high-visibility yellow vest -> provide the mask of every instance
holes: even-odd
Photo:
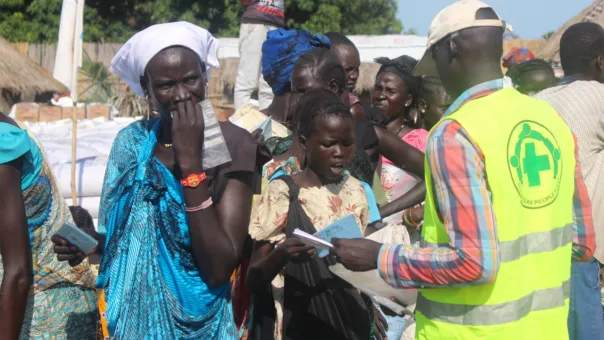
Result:
[[[473,100],[445,118],[459,123],[483,153],[487,179],[496,220],[496,233],[499,251],[500,265],[494,283],[456,288],[420,289],[418,297],[416,338],[433,340],[450,339],[501,339],[509,340],[568,339],[567,323],[571,258],[572,254],[574,173],[575,166],[574,140],[568,127],[554,109],[545,102],[522,95],[514,89],[503,89],[485,97]],[[427,192],[422,240],[423,246],[449,245],[449,237],[438,215],[431,173],[426,171]]]

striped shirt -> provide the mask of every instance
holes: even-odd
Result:
[[[486,176],[483,154],[458,122],[446,121],[437,126],[429,139],[426,152],[434,184],[434,192],[439,212],[450,239],[449,247],[424,248],[408,245],[383,245],[378,260],[378,270],[382,278],[394,287],[409,288],[438,287],[442,286],[455,287],[484,284],[494,281],[499,267],[498,248],[495,217]],[[573,239],[573,260],[586,260],[592,257],[595,243],[590,203],[582,177],[578,160],[575,172],[574,216],[575,220]],[[445,117],[460,108],[469,101],[486,96],[512,84],[504,78],[480,84],[468,90],[459,97],[445,113]]]
[[[533,97],[544,100],[554,107],[564,119],[576,137],[584,180],[591,200],[596,238],[596,248],[594,256],[599,262],[604,262],[604,85],[596,81],[585,81],[565,77],[560,85],[546,90]]]

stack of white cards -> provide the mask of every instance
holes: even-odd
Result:
[[[293,234],[299,238],[301,242],[308,246],[316,247],[317,248],[321,249],[328,250],[334,246],[329,242],[323,240],[313,235],[303,231],[299,229],[295,229],[293,233]]]

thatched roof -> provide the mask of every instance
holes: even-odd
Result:
[[[45,70],[33,61],[27,56],[22,54],[16,49],[4,38],[0,37],[0,90],[8,90],[12,92],[21,93],[35,94],[47,92],[55,92],[60,93],[68,91],[67,87],[55,79]]]
[[[556,31],[556,32],[547,42],[540,51],[537,52],[537,57],[549,60],[559,60],[559,55],[560,41],[563,34],[570,26],[580,22],[594,22],[600,25],[604,25],[604,0],[596,0],[589,6],[580,13],[568,21]]]
[[[528,48],[531,52],[536,53],[540,51],[544,47],[548,40],[540,39],[514,39],[512,40],[504,40],[503,51],[503,55],[507,54],[512,48],[519,47],[524,47]]]
[[[381,65],[376,63],[362,63],[360,69],[359,78],[357,82],[356,91],[359,94],[366,92],[370,92],[373,89],[378,71]]]

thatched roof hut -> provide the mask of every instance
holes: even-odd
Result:
[[[23,96],[34,96],[45,93],[59,93],[68,91],[67,87],[55,79],[47,71],[14,48],[8,41],[0,36],[0,111],[8,113],[12,105],[20,101]]]
[[[604,0],[596,0],[589,6],[580,13],[568,21],[558,29],[554,35],[550,38],[540,51],[537,52],[537,57],[549,60],[559,61],[559,55],[560,41],[563,34],[570,26],[580,22],[594,22],[601,25],[604,25]]]

